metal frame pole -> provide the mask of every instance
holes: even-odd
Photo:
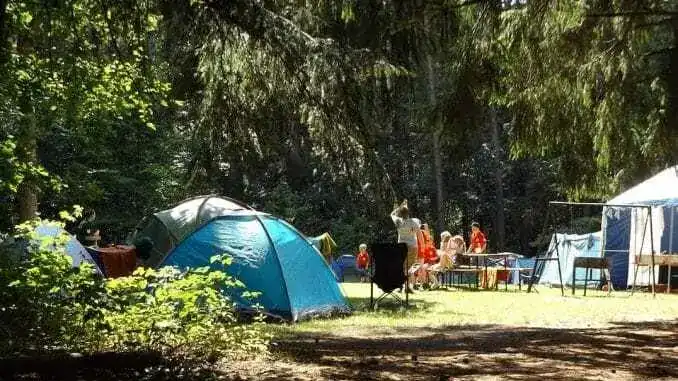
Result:
[[[539,253],[535,258],[533,269],[529,281],[528,286],[527,293],[530,293],[533,287],[534,282],[537,275],[536,273],[537,271],[539,260]],[[551,201],[547,206],[547,213],[542,232],[544,235],[547,232],[550,220],[551,214]],[[549,248],[551,241],[550,237],[546,251],[546,254],[549,255]],[[543,269],[543,265],[541,268]]]
[[[652,207],[648,207],[649,217],[651,248],[651,264],[652,268],[651,273],[651,286],[653,298],[656,297],[655,288],[655,257],[654,238],[653,240],[654,235],[653,228]]]
[[[564,296],[564,287],[560,262],[560,258],[559,254],[558,243],[557,232],[555,236],[556,259],[558,267],[559,279],[560,280],[561,296]]]

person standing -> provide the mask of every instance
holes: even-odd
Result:
[[[468,248],[468,252],[479,254],[485,252],[487,247],[487,241],[486,237],[480,229],[480,224],[477,222],[473,222],[471,226],[471,235],[470,244]]]
[[[369,259],[369,255],[367,251],[367,244],[359,244],[359,251],[356,257],[356,266],[358,271],[360,275],[360,282],[366,282],[368,278]]]
[[[414,280],[412,275],[408,274],[409,267],[417,262],[418,250],[418,240],[421,240],[421,232],[420,228],[421,224],[418,219],[410,217],[407,200],[404,200],[401,204],[392,211],[391,216],[398,233],[398,243],[405,243],[408,249],[407,256],[403,269],[406,279],[406,292],[412,293],[412,285]]]

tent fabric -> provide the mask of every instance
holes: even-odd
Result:
[[[629,270],[629,254],[631,231],[631,213],[633,208],[621,208],[605,207],[603,211],[602,226],[602,230],[604,233],[604,252],[610,266],[610,273],[611,281],[615,289],[625,289],[627,286],[627,281]]]
[[[548,254],[551,259],[558,256],[560,264],[563,282],[567,285],[573,285],[572,275],[575,257],[601,257],[601,232],[592,233],[579,235],[573,234],[562,234],[558,233],[553,235],[549,247]],[[555,261],[548,261],[545,265],[543,272],[539,281],[540,284],[550,284],[559,285],[560,281],[558,270],[558,263]],[[576,272],[577,284],[583,284],[586,270],[582,268],[577,268]],[[600,278],[600,270],[593,270],[592,279],[596,280]]]
[[[226,254],[233,259],[232,263],[225,271],[244,283],[248,290],[262,293],[254,300],[241,298],[242,290],[226,290],[239,308],[247,310],[256,304],[261,305],[268,314],[294,321],[313,316],[337,313],[349,313],[350,309],[331,270],[317,251],[305,237],[284,221],[266,214],[250,210],[234,210],[225,215],[214,218],[187,236],[185,240],[169,253],[161,264],[183,268],[210,266],[210,258],[215,255]]]
[[[100,268],[84,246],[72,235],[65,231],[61,226],[54,224],[43,224],[36,227],[35,231],[36,235],[34,243],[39,243],[40,239],[48,238],[57,239],[65,235],[67,239],[65,243],[64,251],[72,260],[73,267],[79,267],[84,262],[90,263],[95,269],[97,273],[102,274]]]
[[[150,257],[145,264],[151,267],[157,266],[163,260],[165,255],[173,249],[190,234],[205,223],[216,217],[228,214],[233,211],[246,210],[252,210],[248,206],[237,201],[214,196],[200,196],[183,201],[173,208],[158,212],[143,221],[137,230],[130,244],[136,239],[146,236],[152,239],[154,244]]]
[[[608,204],[619,204],[623,205],[628,204],[663,205],[678,205],[678,165],[664,170],[647,180],[626,191],[609,201]]]
[[[635,264],[635,257],[639,255],[651,255],[653,247],[656,254],[660,252],[662,239],[662,234],[664,231],[664,217],[663,208],[652,208],[652,236],[650,233],[650,221],[648,209],[633,209],[631,212],[631,229],[629,251],[629,262],[631,265],[627,275],[627,285],[632,285],[636,273]],[[651,270],[648,266],[638,267],[636,285],[650,285]],[[657,279],[658,272],[655,272],[655,283]]]
[[[329,233],[326,232],[319,236],[311,238],[311,242],[322,255],[328,263],[331,263],[332,254],[337,250],[338,246]]]
[[[649,216],[648,209],[639,207],[632,207],[632,205],[646,205],[652,207],[652,241],[656,256],[663,252],[672,253],[678,252],[678,165],[666,169],[647,180],[624,192],[609,201],[603,211],[602,228],[605,235],[605,255],[611,263],[611,276],[613,285],[617,288],[626,288],[632,284],[635,271],[635,255],[642,253],[646,255],[651,254]],[[650,269],[642,266],[638,271],[637,285],[648,285],[650,280]],[[629,205],[629,207],[617,206],[619,205]]]

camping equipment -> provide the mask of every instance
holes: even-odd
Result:
[[[409,295],[406,291],[405,301],[393,292],[399,288],[403,287],[407,280],[403,270],[407,257],[407,246],[403,243],[376,243],[369,246],[371,275],[370,294],[370,307],[374,309],[378,302],[390,295],[405,307],[409,307]],[[375,301],[373,292],[374,288],[375,283],[383,293]]]
[[[149,218],[147,224],[154,224],[154,228],[142,227],[136,237],[144,234],[155,243],[154,251],[156,266],[175,266],[183,269],[210,266],[224,271],[244,283],[249,291],[261,293],[255,299],[242,297],[243,289],[230,289],[224,290],[242,312],[252,311],[256,304],[262,305],[265,314],[294,321],[314,316],[350,312],[349,306],[329,266],[305,237],[284,220],[254,210],[234,201],[210,198],[195,205],[194,200],[189,200],[190,205],[180,205],[168,211],[156,213],[153,218]],[[232,259],[232,263],[226,267],[211,263],[211,257],[224,254]],[[220,209],[213,208],[214,203],[221,205]],[[204,221],[197,225],[196,220]],[[194,230],[188,231],[189,226]]]

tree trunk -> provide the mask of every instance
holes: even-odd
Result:
[[[669,59],[669,69],[667,72],[668,96],[667,124],[663,138],[669,143],[665,147],[675,147],[678,142],[678,18],[674,18],[671,23],[673,31],[673,44]],[[676,149],[668,149],[668,161],[674,163],[678,161],[678,153]]]
[[[6,16],[7,0],[0,0],[0,65],[4,65],[6,63],[8,55],[7,52],[7,32],[6,34],[7,27]]]
[[[490,107],[489,112],[489,120],[492,136],[492,140],[494,153],[495,171],[495,213],[494,230],[496,242],[495,248],[499,251],[503,251],[505,242],[505,224],[504,205],[503,182],[503,159],[502,155],[503,151],[501,141],[502,128],[497,119],[496,109]]]
[[[433,169],[435,181],[435,204],[434,215],[435,221],[436,239],[444,229],[444,210],[443,205],[444,201],[443,184],[441,149],[440,139],[443,132],[441,119],[436,110],[433,120],[433,145],[432,149],[433,159]],[[432,55],[429,53],[427,57],[429,92],[429,98],[430,106],[435,110],[437,101],[436,97],[435,78]]]
[[[24,119],[24,124],[17,137],[17,157],[20,163],[25,163],[30,167],[38,165],[37,144],[35,118],[32,114],[28,114]],[[37,217],[38,211],[38,192],[37,179],[33,176],[29,174],[25,178],[19,187],[17,195],[20,222],[28,221]]]

